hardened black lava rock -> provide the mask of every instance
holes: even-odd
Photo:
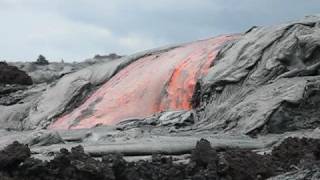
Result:
[[[284,170],[285,171],[293,170],[299,168],[307,167],[311,165],[317,164],[320,159],[320,140],[316,139],[301,138],[303,139],[289,137],[283,142],[278,146],[273,149],[272,153],[272,157],[273,161],[278,163],[278,166]]]
[[[6,62],[0,62],[0,84],[13,84],[28,85],[32,85],[33,83],[33,82],[30,76],[25,72],[18,69],[17,67],[8,65]]]
[[[23,162],[28,158],[30,157],[31,153],[29,148],[25,145],[19,143],[15,141],[11,144],[7,146],[4,150],[0,151],[0,171],[7,171],[9,172],[14,171],[14,170],[19,164]]]
[[[81,146],[78,146],[71,149],[71,152],[65,149],[61,149],[59,154],[55,158],[49,162],[44,162],[34,159],[29,159],[18,168],[18,177],[27,180],[31,179],[36,180],[49,180],[53,179],[62,180],[88,180],[92,179],[99,180],[115,180],[112,170],[105,164],[100,161],[94,159],[85,153]]]
[[[261,180],[291,171],[293,167],[298,167],[302,169],[308,168],[311,163],[313,168],[319,166],[320,150],[320,140],[308,139],[288,138],[268,155],[260,155],[249,150],[237,149],[213,149],[208,140],[202,139],[197,143],[196,148],[192,151],[189,163],[175,163],[171,157],[164,156],[157,154],[152,156],[152,161],[141,160],[136,162],[128,162],[124,160],[121,154],[112,154],[102,157],[102,160],[95,159],[85,153],[83,147],[79,146],[72,148],[70,153],[67,149],[61,149],[52,161],[42,161],[30,157],[30,151],[28,147],[17,142],[10,145],[0,152],[0,179],[7,180],[87,180],[91,179],[100,180]]]

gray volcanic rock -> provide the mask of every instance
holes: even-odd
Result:
[[[86,65],[82,63],[63,63],[53,62],[48,64],[42,65],[37,64],[33,62],[13,62],[15,63],[11,63],[11,64],[16,66],[28,73],[28,74],[32,79],[35,84],[46,83],[51,83],[57,80],[65,75],[70,73],[75,72],[90,65]]]
[[[17,103],[22,99],[24,98],[23,93],[23,91],[27,89],[27,87],[23,85],[11,85],[5,84],[7,85],[1,85],[0,83],[0,105],[4,105],[7,106],[12,105]]]
[[[36,101],[42,93],[47,87],[45,84],[39,84],[41,85],[25,86],[21,87],[21,86],[14,85],[10,86],[11,89],[15,87],[19,87],[21,89],[16,91],[12,91],[8,94],[0,95],[0,125],[1,123],[0,129],[8,129],[21,130],[25,129],[23,126],[23,120],[27,117],[31,107]]]
[[[317,166],[317,168],[307,169],[297,170],[282,174],[274,177],[268,178],[268,180],[315,180],[320,179],[320,170]]]
[[[203,129],[209,129],[217,131],[237,132],[254,135],[261,133],[280,133],[292,130],[310,129],[318,127],[320,122],[316,113],[320,110],[318,105],[318,91],[320,83],[319,69],[320,65],[320,17],[307,17],[303,20],[276,26],[254,28],[244,34],[238,41],[222,50],[209,72],[207,76],[200,80],[196,91],[194,104],[197,108],[199,121],[198,128]],[[312,99],[313,103],[308,103]]]
[[[64,140],[60,137],[59,133],[55,132],[49,132],[45,131],[43,132],[39,131],[41,132],[36,132],[32,134],[30,139],[27,142],[28,145],[33,146],[47,146],[55,144],[64,144]]]
[[[116,54],[108,54],[110,55],[103,56],[97,55],[93,58],[84,60],[83,62],[75,62],[71,63],[63,62],[50,62],[46,63],[28,62],[11,62],[10,64],[14,66],[16,66],[20,69],[26,72],[32,78],[33,82],[37,84],[44,83],[48,83],[48,84],[59,79],[65,75],[68,74],[75,72],[92,65],[94,64],[98,64],[103,63],[114,60],[119,59],[123,57]]]

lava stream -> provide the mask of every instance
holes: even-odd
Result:
[[[192,97],[197,79],[206,74],[212,62],[215,58],[221,47],[235,38],[235,36],[221,36],[188,44],[187,44],[169,51],[143,57],[127,66],[102,86],[94,93],[81,105],[68,114],[57,119],[49,128],[56,129],[70,129],[88,128],[93,127],[99,124],[109,125],[113,125],[130,118],[141,118],[149,116],[161,111],[174,110],[189,110],[191,106],[190,102]]]

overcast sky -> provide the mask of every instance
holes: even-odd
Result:
[[[138,51],[174,43],[191,41],[223,34],[244,31],[254,25],[267,25],[300,18],[306,15],[320,14],[320,0],[0,0],[0,60],[15,61],[21,61],[34,60],[39,54],[43,54],[50,60],[79,61],[97,54],[106,54],[112,52],[120,54],[130,54]]]

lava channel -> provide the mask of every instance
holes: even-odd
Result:
[[[123,69],[103,85],[95,92],[81,105],[69,113],[57,119],[53,124],[48,127],[51,129],[71,129],[90,128],[100,124],[107,125],[113,125],[127,119],[147,117],[159,112],[174,110],[187,110],[191,109],[191,101],[197,79],[205,75],[220,49],[227,43],[235,39],[236,36],[229,36],[225,35],[184,45],[168,51],[144,57],[132,63]]]

